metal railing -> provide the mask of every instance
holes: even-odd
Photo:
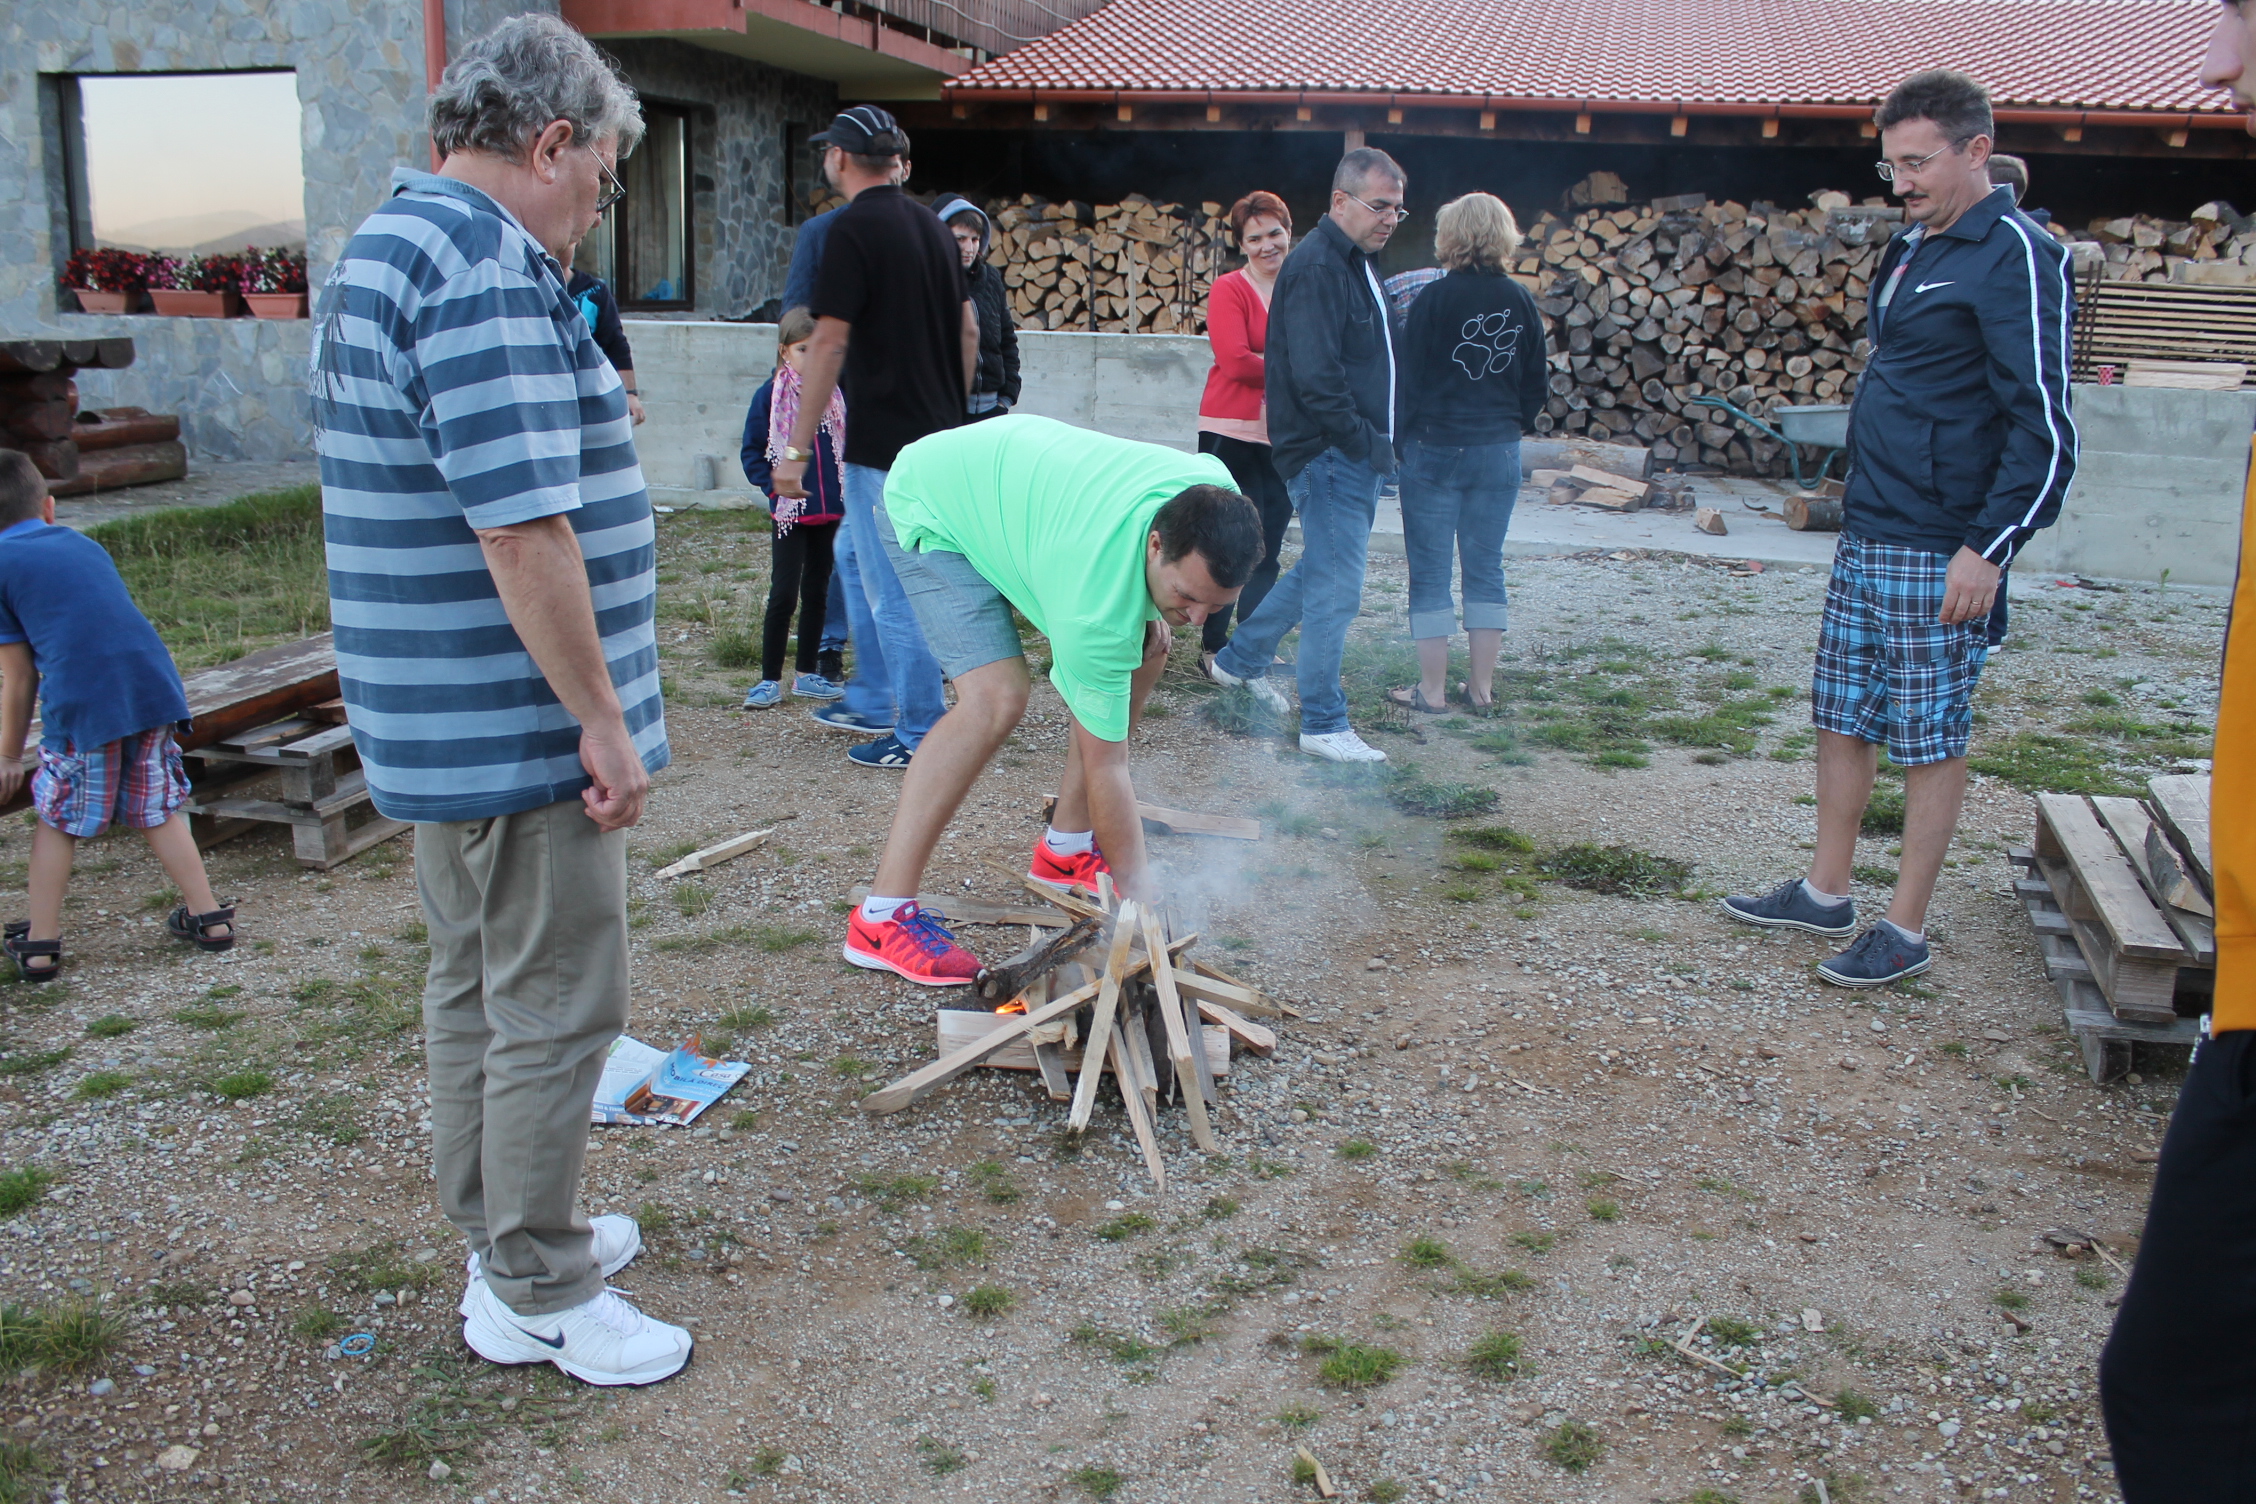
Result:
[[[1001,54],[1049,34],[1097,10],[1106,0],[864,0],[853,8],[876,12],[889,19],[928,31],[935,40],[967,44],[990,54]]]

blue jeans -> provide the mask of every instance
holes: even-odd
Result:
[[[824,629],[820,637],[819,647],[822,652],[841,652],[849,641],[849,624],[843,578],[835,568],[835,552],[834,548],[834,566],[827,599]],[[841,540],[845,529],[840,529]]]
[[[861,651],[866,652],[870,641],[880,641],[896,710],[895,735],[913,751],[946,710],[941,668],[930,651],[908,599],[886,553],[876,528],[875,510],[882,501],[887,471],[849,463],[843,467],[847,525],[854,537],[853,554],[871,621],[870,638],[863,639],[861,619],[852,624]]]
[[[1401,471],[1401,507],[1409,580],[1409,627],[1413,639],[1447,638],[1455,629],[1451,584],[1453,554],[1462,570],[1463,625],[1469,630],[1506,628],[1506,591],[1503,566],[1503,545],[1520,484],[1520,443],[1514,441],[1465,447],[1410,443]]]
[[[854,655],[852,668],[840,706],[873,725],[892,724],[896,719],[892,681],[859,570],[851,524],[840,526],[833,538],[833,595],[843,593],[838,619],[849,626]]]
[[[1348,730],[1347,703],[1340,676],[1347,632],[1359,612],[1380,476],[1336,450],[1325,450],[1285,484],[1303,531],[1303,556],[1279,581],[1249,619],[1243,620],[1217,659],[1218,666],[1239,678],[1259,678],[1266,673],[1280,641],[1297,623],[1301,628],[1296,671],[1303,735],[1323,735]]]

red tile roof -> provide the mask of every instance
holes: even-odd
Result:
[[[1985,82],[1999,109],[2223,114],[2232,110],[2228,93],[2201,88],[2195,73],[2220,8],[2211,0],[1672,0],[1639,9],[1593,0],[1113,0],[1093,15],[958,77],[943,90],[948,98],[1239,98],[1259,94],[1311,103],[1463,101],[1464,108],[1510,107],[1536,101],[1605,109],[1640,103],[1697,112],[1766,113],[1776,106],[1870,106],[1911,71],[1934,66],[1959,67]]]

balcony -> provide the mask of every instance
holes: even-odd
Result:
[[[991,58],[1046,35],[1098,9],[1104,0],[836,0],[824,5],[810,0],[562,0],[561,16],[594,40],[668,38],[835,82],[844,96],[867,99],[937,99],[940,84]]]

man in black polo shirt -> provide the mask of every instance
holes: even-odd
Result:
[[[785,455],[772,469],[776,492],[783,496],[803,495],[802,476],[832,390],[843,385],[846,407],[844,483],[848,527],[875,629],[869,638],[856,630],[857,674],[882,672],[889,678],[897,713],[893,733],[850,750],[849,757],[864,766],[901,769],[945,709],[941,673],[875,532],[874,515],[895,457],[909,442],[962,423],[978,359],[979,325],[956,245],[936,215],[907,196],[895,179],[909,140],[888,111],[864,104],[842,113],[816,141],[825,144],[823,171],[834,190],[851,200],[829,229],[810,307],[818,322],[803,368],[800,407]]]

